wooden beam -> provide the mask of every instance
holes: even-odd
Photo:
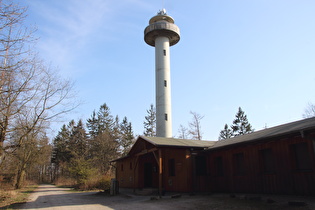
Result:
[[[159,150],[157,148],[153,148],[148,150],[146,149],[144,149],[140,152],[136,154],[135,155],[135,156],[139,156],[152,152]]]
[[[162,184],[163,172],[162,163],[163,165],[162,154],[161,149],[158,150],[159,154],[159,164],[158,162],[159,168],[159,195],[161,198],[162,194],[162,189],[163,185]]]
[[[158,165],[159,165],[159,160],[154,150],[153,153]]]
[[[133,172],[133,186],[134,190],[133,188],[134,194],[136,190],[136,169],[138,164],[138,160],[139,156],[136,156],[134,169]]]

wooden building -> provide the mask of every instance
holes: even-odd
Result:
[[[261,193],[294,194],[315,194],[315,147],[314,143],[315,139],[315,117],[303,120],[294,122],[262,130],[245,135],[225,140],[219,141],[205,151],[208,158],[207,166],[208,170],[208,190],[212,192],[238,192]]]
[[[219,141],[204,141],[140,136],[126,157],[115,160],[116,164],[116,177],[119,182],[120,187],[124,187],[137,189],[149,187],[156,188],[160,191],[189,192],[200,191],[234,193],[265,193],[298,194],[315,194],[315,118],[310,118],[262,130],[241,136]]]
[[[154,137],[146,137],[140,136],[131,149],[127,156],[116,160],[116,177],[120,187],[139,189],[144,188],[158,188],[160,192],[165,191],[185,192],[205,190],[205,186],[203,182],[201,186],[194,187],[193,183],[195,174],[193,173],[195,166],[195,162],[204,167],[198,167],[198,169],[202,168],[205,175],[206,173],[206,158],[200,159],[195,160],[195,156],[199,151],[203,151],[213,145],[215,142],[207,141],[202,141]]]

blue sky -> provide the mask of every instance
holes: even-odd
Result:
[[[149,21],[162,7],[166,8],[168,14],[174,18],[181,31],[181,41],[176,45],[171,47],[171,71],[172,89],[173,135],[177,137],[180,124],[187,127],[192,118],[190,111],[205,115],[201,122],[204,140],[216,140],[225,123],[231,124],[239,107],[243,109],[253,127],[258,130],[301,119],[307,104],[315,102],[315,1],[311,0],[294,1],[290,0],[206,0],[199,1],[173,0],[121,0],[117,1],[111,0],[15,0],[28,6],[28,14],[27,23],[38,27],[35,35],[39,38],[36,48],[40,56],[49,64],[58,68],[61,75],[74,81],[78,99],[84,102],[76,111],[67,115],[56,127],[56,133],[63,123],[67,123],[71,120],[86,119],[105,102],[109,106],[113,115],[118,115],[121,119],[125,116],[132,122],[135,134],[142,134],[144,117],[151,104],[155,104],[155,83],[154,48],[146,44],[143,39],[143,32]]]

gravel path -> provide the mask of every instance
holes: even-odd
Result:
[[[128,203],[137,201],[140,202],[144,200],[148,200],[148,197],[142,196],[135,196],[134,198],[126,195],[110,196],[102,193],[92,192],[74,192],[67,188],[59,188],[53,185],[40,185],[30,196],[28,202],[22,205],[16,207],[16,209],[43,209],[56,210],[54,209],[63,210],[67,210],[71,209],[80,210],[87,210],[94,209],[92,210],[101,209],[128,209]]]
[[[157,197],[147,196],[136,196],[130,191],[125,191],[121,190],[121,194],[114,196],[105,195],[104,193],[90,192],[74,192],[67,188],[58,188],[53,185],[40,185],[39,188],[32,193],[29,198],[29,202],[23,204],[17,205],[12,209],[26,209],[65,210],[73,209],[78,210],[116,209],[127,210],[165,210],[178,209],[182,210],[195,209],[261,209],[315,209],[315,197],[278,196],[266,195],[262,196],[254,195],[236,195],[236,197],[232,197],[228,194],[221,194],[201,195],[191,196],[187,194],[183,194],[177,198],[171,198],[171,196],[163,196],[162,200]],[[288,205],[288,201],[294,201],[292,200],[305,201],[306,205],[298,207]]]

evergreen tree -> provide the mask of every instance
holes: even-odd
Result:
[[[58,167],[60,163],[65,162],[70,159],[70,150],[66,149],[68,148],[69,137],[70,138],[69,132],[66,126],[67,125],[63,125],[61,129],[61,132],[60,130],[55,138],[54,137],[53,144],[52,161],[52,163],[56,164],[57,168]]]
[[[86,125],[89,132],[87,133],[89,133],[89,137],[92,139],[96,137],[98,135],[99,131],[99,125],[97,115],[95,111],[96,110],[94,110],[90,119],[87,119],[87,121]]]
[[[72,132],[71,130],[70,143],[69,141],[70,145],[71,151],[74,157],[78,157],[79,156],[83,157],[87,156],[87,136],[86,131],[83,124],[82,120],[78,120],[80,121],[74,126]]]
[[[120,128],[119,119],[117,115],[114,120],[114,118],[111,114],[109,107],[105,104],[101,105],[99,110],[97,113],[94,111],[90,119],[87,120],[87,126],[89,134],[89,157],[92,161],[94,167],[96,167],[102,174],[107,173],[110,168],[109,161],[114,159],[118,157],[118,150],[119,144],[118,146]]]
[[[92,114],[91,118],[87,119],[87,123],[86,123],[88,130],[89,135],[91,139],[95,138],[97,136],[106,131],[109,133],[113,134],[113,132],[115,128],[115,122],[113,117],[110,112],[110,108],[108,107],[106,103],[104,103],[104,104],[100,106],[99,111],[96,113],[95,109]],[[117,117],[119,116],[116,116],[116,121],[118,120]]]
[[[231,127],[233,134],[233,136],[237,136],[242,135],[253,132],[254,130],[251,125],[248,121],[247,117],[244,112],[241,108],[240,106],[239,109],[236,115],[235,114],[235,118]]]
[[[121,151],[122,155],[126,155],[131,147],[134,139],[134,135],[133,133],[132,126],[131,122],[128,122],[127,117],[124,117],[124,118],[121,124],[120,125],[120,135],[119,144],[121,148]]]
[[[156,136],[156,111],[152,103],[149,110],[147,110],[147,116],[145,116],[144,126],[144,130],[145,129],[143,134],[146,136]]]
[[[232,131],[226,123],[223,130],[221,130],[218,140],[222,140],[227,139],[232,137],[233,133]]]
[[[90,153],[93,166],[98,169],[100,173],[104,174],[108,172],[110,168],[110,161],[115,159],[119,157],[118,152],[118,144],[116,140],[117,139],[114,139],[112,135],[106,131],[96,136],[91,142],[91,144]]]
[[[106,131],[110,133],[112,133],[112,132],[114,128],[114,119],[110,112],[110,108],[108,107],[106,103],[102,104],[104,105],[101,105],[99,110],[97,114],[98,124],[98,134],[103,132]]]
[[[121,135],[120,132],[121,134],[120,128],[120,124],[118,115],[116,115],[113,125],[113,129],[111,133],[111,134],[116,141],[119,142],[119,139]]]

